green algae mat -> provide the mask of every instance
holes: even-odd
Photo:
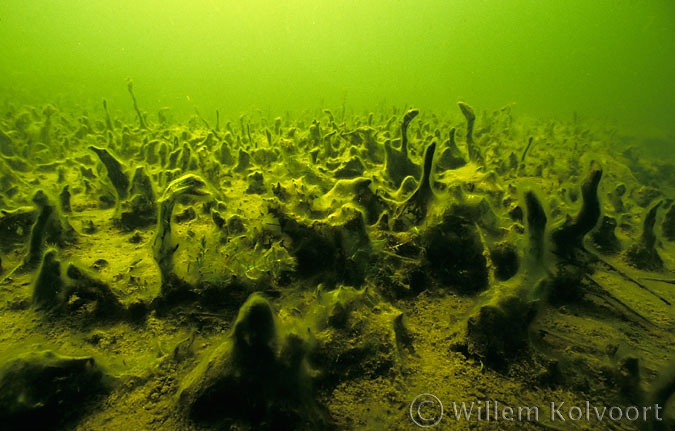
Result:
[[[366,429],[515,429],[594,430],[671,429],[674,423],[675,349],[675,191],[673,158],[649,156],[639,138],[587,124],[518,117],[510,107],[483,113],[464,102],[445,114],[394,108],[357,115],[321,110],[293,118],[252,115],[209,121],[197,114],[182,124],[171,120],[165,109],[154,115],[138,109],[131,80],[127,83],[137,116],[111,115],[106,101],[90,112],[65,111],[55,105],[7,106],[0,119],[0,328],[0,421],[5,429],[269,430]]]

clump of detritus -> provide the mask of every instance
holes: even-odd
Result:
[[[654,230],[657,212],[662,203],[661,200],[651,207],[644,219],[642,233],[637,243],[633,244],[625,253],[625,258],[629,264],[640,269],[658,271],[663,268],[663,261],[655,247],[656,243],[656,235]]]
[[[671,200],[670,206],[665,215],[662,224],[662,231],[663,237],[669,241],[675,241],[675,204]]]
[[[174,255],[179,245],[172,231],[172,216],[175,205],[180,198],[205,199],[211,197],[211,193],[208,189],[207,184],[202,178],[193,174],[187,174],[172,181],[167,187],[158,201],[159,207],[157,217],[157,224],[153,241],[153,256],[159,267],[161,278],[161,295],[165,296],[176,293],[180,296],[184,294],[187,283],[174,272]]]
[[[475,222],[454,214],[451,210],[446,210],[438,223],[425,230],[421,236],[420,242],[425,251],[426,259],[430,273],[444,285],[453,287],[462,293],[474,293],[482,291],[488,287],[489,279],[489,272],[485,253],[485,248]]]
[[[106,169],[108,177],[117,194],[118,203],[127,198],[130,182],[121,162],[108,150],[104,148],[99,148],[93,145],[88,148],[93,151],[99,158]]]
[[[128,192],[129,197],[121,203],[120,213],[118,219],[118,224],[126,231],[130,231],[151,226],[157,222],[157,204],[153,185],[151,180],[143,166],[138,166],[135,171]]]
[[[473,162],[481,166],[485,166],[485,160],[483,155],[479,148],[475,145],[474,138],[474,125],[476,117],[474,113],[473,108],[464,102],[460,101],[458,105],[467,122],[466,131],[466,142],[469,158]]]
[[[528,329],[537,311],[535,302],[528,302],[517,296],[512,295],[505,297],[497,296],[489,303],[480,307],[467,321],[467,327],[468,353],[480,358],[490,366],[498,369],[506,366],[510,360],[526,352],[529,345]]]
[[[306,314],[315,340],[315,347],[309,357],[311,363],[317,366],[319,373],[317,378],[322,387],[333,387],[345,381],[364,377],[371,378],[397,374],[401,371],[406,359],[406,353],[414,352],[411,335],[406,326],[403,313],[388,303],[383,301],[368,288],[358,289],[348,286],[340,286],[331,290],[320,284],[316,289],[315,302]],[[345,350],[351,353],[344,354]]]
[[[590,232],[596,225],[600,217],[601,209],[597,191],[599,183],[602,176],[602,169],[593,162],[590,172],[583,183],[581,188],[582,194],[582,206],[575,218],[568,216],[563,224],[553,229],[551,237],[556,252],[560,257],[571,258],[575,249],[583,249],[583,240],[586,234]]]
[[[473,311],[466,322],[466,350],[468,354],[478,357],[487,365],[496,369],[506,368],[510,362],[529,351],[530,345],[529,328],[538,311],[538,302],[541,298],[545,282],[538,278],[546,273],[544,261],[545,249],[545,235],[547,218],[541,202],[533,191],[527,190],[523,196],[527,213],[528,244],[523,266],[515,275],[486,291],[485,295],[489,295],[487,300]]]
[[[131,315],[107,283],[100,280],[94,275],[71,262],[64,266],[59,257],[59,251],[55,248],[48,248],[44,253],[33,285],[32,306],[39,310],[60,313],[86,313],[98,318],[106,317],[122,319],[132,317],[135,321],[143,317],[136,312]]]
[[[28,250],[21,263],[15,268],[11,272],[6,278],[10,278],[15,273],[21,273],[34,270],[40,265],[43,260],[43,255],[45,251],[45,247],[49,244],[59,247],[63,247],[74,242],[76,238],[75,231],[50,198],[44,191],[40,189],[35,192],[32,200],[36,207],[36,211],[37,215],[31,227],[28,248]]]
[[[427,214],[429,203],[433,198],[434,195],[431,186],[430,179],[436,144],[432,143],[426,148],[422,175],[417,188],[413,194],[404,202],[397,207],[391,221],[391,226],[392,230],[397,232],[406,231],[420,224],[425,218]]]
[[[405,177],[410,176],[416,177],[419,176],[420,168],[408,158],[408,138],[407,131],[410,123],[420,112],[415,109],[410,109],[404,116],[401,127],[401,143],[400,150],[397,150],[391,146],[391,141],[385,141],[385,171],[395,187],[399,187]]]
[[[363,214],[358,208],[345,204],[337,211],[322,220],[318,220],[311,224],[307,224],[302,220],[288,214],[279,205],[271,205],[268,210],[271,215],[278,220],[281,232],[290,239],[287,248],[297,262],[296,275],[302,278],[310,278],[317,282],[322,282],[332,284],[343,282],[351,285],[360,286],[364,281],[370,258],[370,242]]]
[[[37,351],[23,354],[6,362],[0,369],[0,422],[3,428],[8,430],[29,429],[73,429],[77,421],[92,405],[96,398],[106,394],[110,388],[109,380],[96,362],[92,357],[76,357],[66,356],[50,351]]]
[[[185,379],[180,390],[178,403],[195,423],[227,429],[244,426],[267,430],[286,429],[310,430],[323,429],[328,425],[323,411],[316,401],[312,386],[311,375],[306,360],[309,345],[301,336],[291,333],[282,338],[272,307],[266,299],[258,294],[253,294],[241,307],[232,331],[228,338]]]
[[[441,153],[437,163],[437,168],[441,170],[449,170],[461,168],[467,163],[463,155],[457,146],[455,140],[456,128],[450,128],[449,138],[445,143],[445,147]]]
[[[603,216],[600,223],[599,227],[592,232],[591,237],[593,243],[602,254],[614,254],[621,250],[621,244],[616,235],[615,230],[617,226],[617,222],[615,218],[608,216]]]

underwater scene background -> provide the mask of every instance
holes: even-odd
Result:
[[[668,1],[406,1],[117,1],[1,1],[0,12],[0,429],[93,430],[192,430],[443,429],[666,430],[675,428],[675,203],[675,3]]]

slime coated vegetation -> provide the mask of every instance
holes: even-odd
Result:
[[[419,423],[446,429],[554,429],[667,430],[675,426],[675,312],[675,159],[673,126],[654,113],[635,130],[578,114],[541,108],[541,114],[521,114],[512,102],[494,108],[486,97],[437,99],[420,89],[434,84],[430,66],[420,65],[422,84],[388,85],[384,69],[377,77],[386,95],[367,104],[368,60],[349,62],[363,71],[363,80],[343,80],[356,89],[353,104],[344,92],[339,102],[296,104],[274,92],[307,93],[311,81],[318,100],[341,92],[305,70],[293,91],[273,79],[275,91],[255,80],[267,72],[251,66],[248,90],[262,107],[269,90],[269,108],[245,110],[245,96],[214,97],[185,117],[178,107],[154,106],[165,97],[131,78],[114,79],[115,89],[92,100],[87,93],[43,91],[13,49],[0,72],[9,84],[0,97],[0,429],[89,430],[313,430],[414,429]],[[284,17],[267,31],[305,47],[285,6],[255,9],[214,3],[199,15],[208,29],[226,12],[244,21],[271,14]],[[353,37],[333,5],[306,9],[306,25],[342,25],[324,41],[335,41],[336,57],[345,53],[336,41]],[[425,1],[415,9],[429,26],[429,40],[441,40],[438,21],[462,27],[461,14],[432,18]],[[285,46],[283,70],[296,68],[326,71],[327,57],[318,55],[293,61],[294,49]],[[509,421],[499,406],[542,408],[537,419]],[[163,17],[175,25],[180,8],[173,2],[163,10],[137,17]],[[458,415],[456,405],[487,405],[488,416]],[[445,404],[445,416],[428,404],[410,405],[424,393]],[[1,19],[17,31],[20,14],[3,6]],[[256,36],[273,45],[263,29],[247,28],[247,43],[257,47]],[[365,45],[388,25],[386,8]],[[91,39],[115,44],[124,32],[104,37],[92,30]],[[402,41],[398,59],[418,56]],[[160,31],[146,36],[154,47],[162,46]],[[260,66],[243,54],[231,64]],[[88,8],[78,4],[71,16],[86,17]],[[399,4],[390,7],[392,20],[402,14]],[[521,14],[535,7],[516,0]],[[608,117],[622,118],[618,102]],[[628,90],[624,99],[639,108]],[[401,103],[397,88],[411,100]],[[72,82],[61,75],[53,84]],[[101,18],[104,29],[115,20]],[[211,87],[222,78],[208,76]],[[205,71],[220,67],[206,61]],[[561,415],[543,413],[553,406]],[[659,98],[658,107],[674,108]]]

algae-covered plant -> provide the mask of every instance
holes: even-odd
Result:
[[[0,428],[14,430],[32,426],[54,429],[250,430],[409,429],[430,410],[409,416],[409,406],[418,394],[433,394],[445,403],[495,401],[509,406],[594,405],[620,409],[625,415],[608,426],[595,423],[578,428],[625,430],[673,424],[672,374],[666,368],[675,350],[673,203],[672,183],[657,188],[659,172],[674,168],[671,161],[642,159],[616,143],[615,134],[576,122],[541,122],[515,116],[510,108],[482,114],[464,102],[442,114],[415,108],[362,114],[321,109],[296,116],[242,116],[231,123],[219,114],[214,128],[198,113],[185,124],[171,119],[168,109],[145,113],[128,81],[135,117],[119,115],[108,102],[88,114],[61,109],[59,105],[6,107],[0,120],[0,181],[5,185],[0,203],[0,317]],[[568,429],[543,413],[538,421],[520,422],[518,429]],[[630,420],[632,409],[658,405],[664,416]],[[461,429],[476,429],[470,422],[447,417]],[[492,429],[509,429],[510,423],[495,422]]]

